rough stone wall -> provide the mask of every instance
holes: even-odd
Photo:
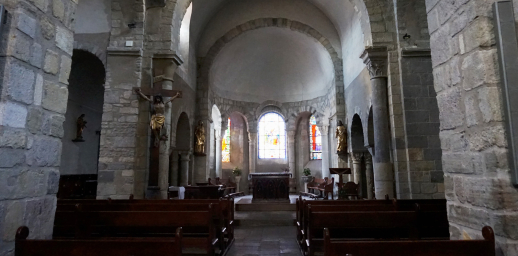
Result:
[[[62,124],[66,110],[68,94],[67,86],[71,65],[71,58],[73,47],[73,15],[77,4],[77,0],[35,1],[2,1],[0,3],[4,5],[8,11],[7,24],[3,25],[0,47],[0,70],[1,74],[0,93],[0,255],[13,255],[15,232],[19,226],[26,225],[30,230],[30,238],[51,239],[59,180],[59,170],[63,132]]]
[[[131,194],[135,194],[138,199],[141,194],[134,184],[140,184],[146,181],[146,173],[147,163],[136,158],[138,145],[148,145],[147,136],[138,136],[146,133],[138,132],[139,124],[143,122],[140,116],[149,114],[148,110],[143,103],[139,103],[137,96],[132,91],[132,87],[140,87],[143,79],[142,69],[144,64],[142,50],[144,39],[145,8],[143,0],[131,1],[123,1],[113,0],[111,4],[111,33],[108,51],[106,70],[107,74],[105,88],[99,163],[98,189],[97,198],[127,198]],[[134,45],[126,48],[126,41],[131,41]]]
[[[443,154],[443,167],[445,175],[445,194],[448,201],[448,213],[450,224],[450,231],[452,239],[462,239],[466,234],[472,237],[481,237],[481,228],[486,225],[493,227],[497,241],[497,255],[518,255],[518,234],[516,226],[518,219],[518,190],[511,185],[507,156],[505,133],[502,110],[502,102],[499,89],[500,83],[491,4],[496,1],[465,0],[461,1],[427,0],[426,2],[431,39],[432,61],[435,78],[434,82],[440,114],[440,135]]]
[[[444,181],[442,169],[442,152],[440,147],[439,130],[439,111],[437,105],[436,93],[433,87],[433,77],[430,57],[407,57],[403,56],[400,60],[401,66],[402,88],[402,92],[404,99],[404,120],[400,120],[404,124],[407,144],[398,145],[398,154],[402,154],[400,158],[406,158],[408,161],[408,173],[401,171],[399,181],[407,179],[410,184],[409,190],[401,194],[401,198],[444,198]],[[400,177],[404,175],[409,175],[406,177]]]
[[[392,127],[397,127],[403,136],[396,135],[393,144],[397,170],[395,178],[399,198],[443,198],[444,194],[442,173],[441,152],[439,145],[439,125],[437,103],[435,92],[432,87],[433,81],[431,60],[428,54],[429,44],[428,26],[425,13],[426,13],[425,1],[394,0],[397,30],[398,53],[392,53],[390,61],[395,64],[396,57],[399,67],[398,76],[400,80],[401,88],[400,97],[390,97],[391,104],[402,110],[403,115],[395,116],[392,120]],[[411,37],[405,40],[405,34]]]

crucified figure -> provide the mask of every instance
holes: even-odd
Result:
[[[151,118],[150,126],[154,134],[154,146],[159,147],[160,140],[165,140],[169,139],[167,135],[161,135],[162,128],[164,127],[165,119],[164,112],[165,114],[165,105],[171,102],[180,96],[180,91],[173,97],[171,99],[164,103],[163,99],[161,95],[157,95],[153,96],[153,100],[148,97],[142,93],[141,89],[138,88],[134,90],[143,98],[153,104],[154,112]]]

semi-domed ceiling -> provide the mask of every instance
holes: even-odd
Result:
[[[335,72],[331,56],[321,43],[309,36],[289,28],[268,27],[245,32],[234,38],[218,52],[210,68],[209,85],[218,96],[240,101],[263,102],[267,100],[274,100],[282,102],[292,102],[312,99],[325,95],[334,83]],[[251,20],[266,18],[283,18],[299,22],[316,30],[326,39],[341,58],[344,30],[349,29],[351,19],[355,12],[354,3],[362,0],[204,0],[193,0],[193,13],[191,23],[191,38],[195,43],[198,57],[204,57],[221,36],[232,29]],[[359,55],[355,57],[361,63]]]
[[[212,67],[209,80],[214,89],[220,96],[231,99],[253,102],[262,102],[268,100],[274,100],[282,102],[291,102],[312,99],[326,94],[329,87],[333,85],[334,69],[329,53],[318,41],[301,33],[282,28],[270,27],[247,32],[228,43],[217,56]]]

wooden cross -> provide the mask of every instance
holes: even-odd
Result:
[[[159,95],[163,97],[172,97],[176,96],[177,92],[181,94],[177,97],[182,99],[183,93],[182,95],[182,91],[172,90],[163,89],[162,85],[162,81],[167,80],[173,81],[170,79],[166,78],[163,76],[159,76],[154,78],[154,84],[153,88],[142,88],[134,87],[133,90],[140,89],[143,94],[149,96],[155,96]]]
[[[160,150],[160,143],[157,148],[152,143],[150,146],[150,155],[148,187],[151,189],[158,189],[159,193],[159,172]],[[182,98],[182,92],[180,91],[163,89],[162,81],[167,80],[171,80],[163,76],[159,76],[154,79],[154,84],[153,88],[133,88],[133,90],[140,89],[143,94],[147,96],[152,96],[154,97],[159,95],[163,97],[175,97],[179,92],[178,98]],[[154,141],[155,139],[154,133],[152,133],[151,141]]]

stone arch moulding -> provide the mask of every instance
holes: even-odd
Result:
[[[188,118],[190,127],[193,127],[194,122],[192,118],[191,119],[192,114],[191,111],[187,110],[185,106],[182,105],[180,108],[176,109],[172,115],[170,130],[170,142],[171,146],[176,146],[176,136],[173,136],[172,137],[173,130],[175,134],[176,135],[177,130],[177,126],[180,119],[180,116],[185,113],[186,117]],[[192,132],[192,128],[190,132],[191,134]]]
[[[283,107],[282,103],[276,101],[270,100],[262,103],[256,108],[255,113],[255,119],[257,120],[266,112],[264,111],[274,112],[278,112],[285,120],[289,118],[288,115],[288,111]],[[277,110],[274,109],[277,108]]]
[[[94,55],[102,62],[105,69],[106,71],[107,67],[107,52],[98,47],[98,46],[86,43],[82,43],[75,41],[74,42],[73,50],[80,50],[88,52]]]
[[[249,120],[253,120],[253,116],[252,116],[248,114],[244,114],[244,113],[248,113],[242,109],[238,107],[231,107],[231,108],[227,110],[222,113],[222,119],[225,120],[229,118],[233,113],[236,113],[242,117],[245,122],[247,130],[248,131],[249,131],[250,123],[249,125]]]
[[[286,130],[290,131],[291,130],[296,130],[298,125],[297,125],[300,118],[303,113],[310,113],[310,116],[313,115],[315,116],[317,123],[317,125],[329,125],[325,123],[324,124],[325,117],[324,119],[324,114],[323,114],[313,107],[311,106],[303,106],[305,107],[300,107],[298,111],[297,112],[293,112],[287,123],[287,125]]]

